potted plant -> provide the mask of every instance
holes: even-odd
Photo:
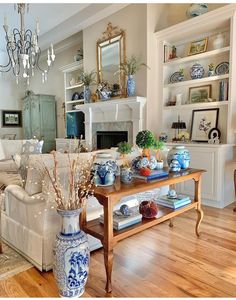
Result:
[[[214,68],[216,66],[212,63],[211,62],[208,66],[209,70],[208,68],[208,75],[209,77],[214,75]]]
[[[134,76],[143,66],[148,68],[148,66],[143,62],[142,61],[141,57],[137,57],[134,55],[131,56],[131,57],[127,59],[124,63],[121,63],[119,72],[122,72],[124,75],[128,77],[127,80],[127,96],[130,97],[134,96],[135,94],[135,81]]]
[[[91,100],[91,93],[90,86],[95,83],[96,83],[95,76],[96,76],[96,72],[95,71],[87,72],[83,71],[80,75],[80,79],[81,81],[84,85],[84,101],[85,103],[89,103]]]
[[[129,163],[126,158],[126,155],[131,153],[132,151],[132,146],[130,143],[123,141],[125,142],[120,142],[118,145],[118,151],[123,161],[120,172],[121,177],[121,181],[124,183],[130,183],[132,179],[132,171]]]
[[[149,160],[150,158],[150,149],[152,148],[155,141],[155,137],[153,133],[151,131],[147,130],[143,130],[138,133],[136,137],[136,143],[139,148],[143,149],[142,152],[142,156],[146,156]]]
[[[156,168],[158,169],[162,169],[164,165],[164,163],[162,157],[161,150],[164,148],[165,144],[164,142],[157,139],[156,139],[153,144],[153,145],[152,149],[154,150],[156,158],[157,164]]]

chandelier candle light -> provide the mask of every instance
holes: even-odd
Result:
[[[38,43],[39,39],[39,19],[36,20],[36,27],[34,32],[29,29],[25,29],[25,24],[24,20],[25,10],[29,11],[29,4],[21,3],[15,4],[15,10],[17,4],[17,10],[20,17],[20,29],[14,28],[11,33],[8,31],[7,16],[4,17],[4,23],[3,27],[5,32],[6,44],[6,49],[8,57],[8,63],[5,65],[0,65],[0,71],[5,73],[11,70],[16,78],[17,85],[21,75],[26,81],[29,86],[29,82],[30,76],[34,76],[34,70],[35,68],[42,72],[42,82],[44,83],[47,79],[49,70],[52,63],[55,59],[54,49],[52,43],[49,50],[48,48],[47,52],[47,67],[43,68],[39,65],[39,61],[41,54],[41,50]]]

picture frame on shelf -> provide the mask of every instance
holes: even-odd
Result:
[[[208,102],[208,99],[211,98],[212,86],[213,85],[202,85],[204,86],[200,86],[190,87],[189,90],[189,102],[190,104],[195,103]]]
[[[199,40],[194,41],[190,43],[188,54],[188,56],[194,55],[206,52],[208,43],[208,39],[206,36],[206,38]]]
[[[3,110],[2,113],[2,127],[22,127],[22,111],[18,110]]]
[[[219,108],[211,108],[209,109],[205,109],[193,110],[192,115],[192,120],[190,137],[191,141],[198,142],[208,142],[208,135],[211,129],[213,128],[217,128],[218,122]]]

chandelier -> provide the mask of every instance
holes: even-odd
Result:
[[[18,85],[19,77],[23,77],[27,82],[28,86],[29,85],[30,76],[34,76],[35,69],[39,70],[42,74],[42,82],[47,81],[48,74],[50,67],[52,63],[55,59],[54,49],[52,43],[47,52],[47,64],[45,68],[41,67],[39,64],[41,54],[41,50],[38,43],[39,39],[39,22],[37,18],[36,23],[36,27],[34,31],[29,29],[25,29],[24,17],[26,9],[29,11],[29,4],[22,3],[18,3],[16,7],[15,3],[15,11],[17,9],[18,13],[20,16],[20,29],[14,28],[11,33],[8,31],[7,18],[5,15],[4,19],[4,23],[3,27],[5,32],[6,44],[6,49],[8,57],[8,61],[6,65],[0,65],[0,72],[9,72],[11,69],[16,79]]]

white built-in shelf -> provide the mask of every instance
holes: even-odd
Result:
[[[228,105],[228,101],[215,101],[211,102],[203,102],[199,103],[187,104],[171,106],[164,106],[164,110],[168,110],[173,112],[173,108],[175,110],[189,109],[193,109],[197,108],[197,109],[201,108],[214,107],[226,106]]]
[[[229,74],[226,74],[222,75],[218,75],[209,77],[205,77],[200,79],[194,79],[182,81],[174,83],[165,84],[164,87],[165,88],[172,88],[184,86],[190,86],[197,84],[197,85],[203,83],[210,82],[214,81],[221,80],[229,78]]]
[[[84,103],[84,99],[79,99],[77,100],[65,101],[66,104],[71,104],[80,103]]]
[[[211,57],[214,57],[223,53],[231,51],[229,46],[223,48],[210,51],[198,54],[185,57],[173,59],[174,60],[170,60],[164,63],[164,66],[172,66],[177,64],[178,65],[193,61],[200,60]]]
[[[69,90],[76,89],[83,86],[83,83],[79,84],[78,84],[71,86],[64,88],[67,90]]]

